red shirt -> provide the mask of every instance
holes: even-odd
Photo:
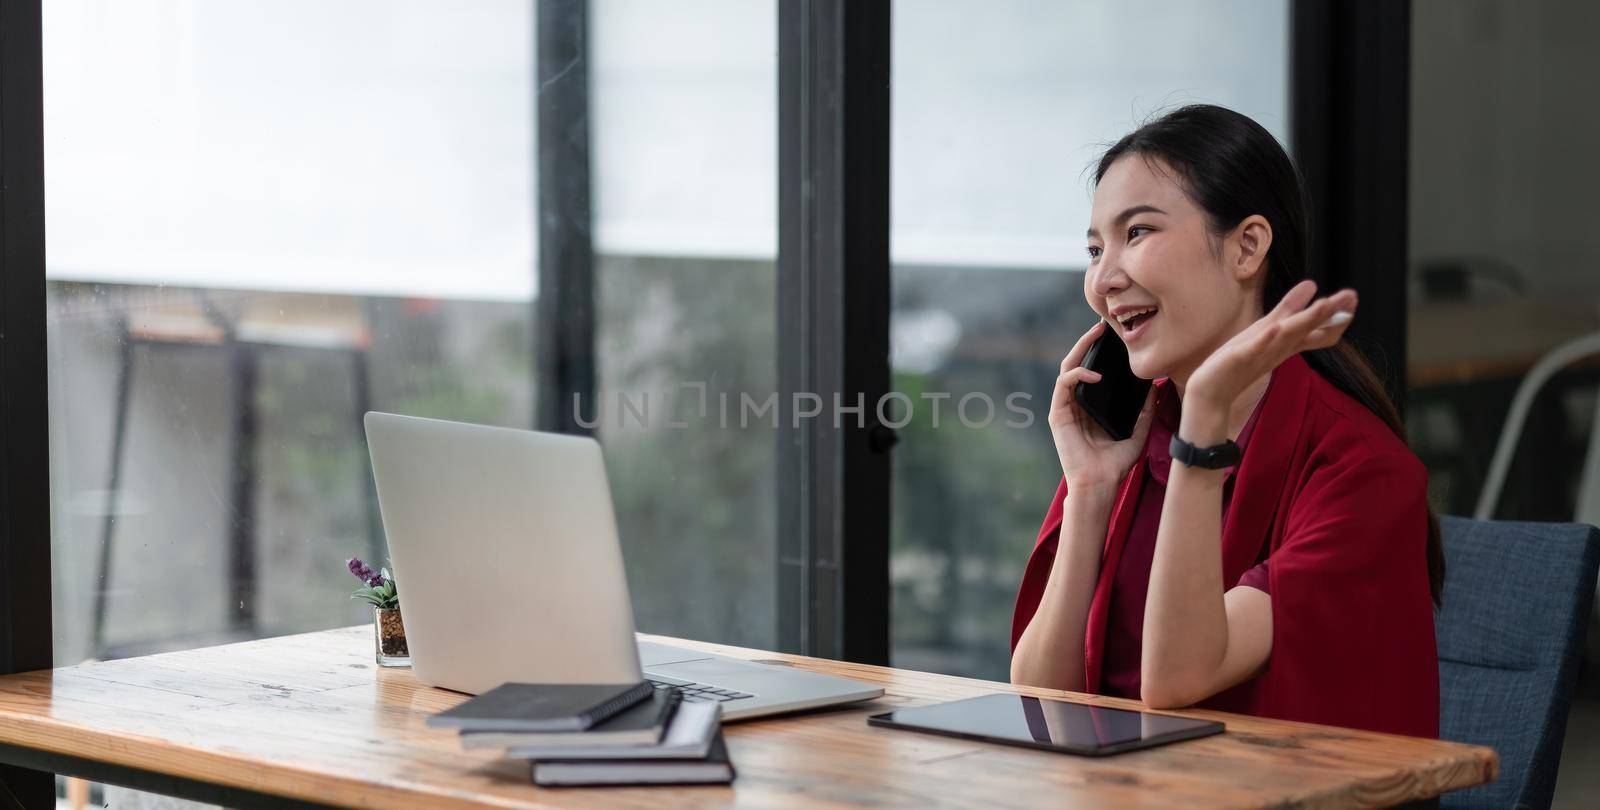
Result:
[[[1144,450],[1145,475],[1135,513],[1111,589],[1104,663],[1102,667],[1102,693],[1137,700],[1140,696],[1143,622],[1149,582],[1167,481],[1171,465],[1170,440],[1180,425],[1181,405],[1175,384],[1158,380],[1154,414]],[[1266,562],[1262,561],[1245,573],[1239,583],[1270,593]],[[1222,497],[1222,519],[1225,523],[1233,489],[1236,467],[1229,467],[1225,474]],[[1258,403],[1235,442],[1244,451],[1261,409]]]
[[[1328,381],[1297,355],[1280,364],[1258,409],[1248,455],[1239,465],[1221,538],[1220,563],[1223,584],[1234,584],[1267,556],[1273,626],[1272,653],[1260,674],[1199,704],[1204,707],[1261,716],[1437,738],[1439,714],[1439,678],[1426,552],[1427,525],[1426,468],[1384,421]],[[1112,509],[1083,638],[1085,692],[1102,691],[1114,579],[1130,535],[1149,461],[1141,457],[1124,481]],[[1025,568],[1012,623],[1012,649],[1038,609],[1054,560],[1066,493],[1061,481]]]

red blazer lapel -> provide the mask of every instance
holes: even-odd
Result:
[[[1085,691],[1096,693],[1100,691],[1100,678],[1108,623],[1111,593],[1116,571],[1130,531],[1136,507],[1141,496],[1148,460],[1142,455],[1125,478],[1118,497],[1112,510],[1095,590],[1086,621],[1084,645],[1085,662]]]
[[[1101,662],[1106,632],[1111,588],[1114,577],[1106,572],[1115,572],[1132,523],[1134,508],[1140,496],[1147,462],[1142,456],[1124,479],[1110,517],[1100,570],[1085,629],[1085,655],[1086,691],[1096,691],[1099,686]],[[1058,488],[1026,565],[1014,609],[1010,649],[1014,651],[1022,633],[1036,612],[1051,572],[1061,530],[1067,486],[1063,479]]]
[[[1293,491],[1294,482],[1290,480],[1292,461],[1303,439],[1301,433],[1309,398],[1312,371],[1300,355],[1294,355],[1275,369],[1245,455],[1236,474],[1226,522],[1222,530],[1224,586],[1231,587],[1245,571],[1252,567],[1269,543],[1271,531],[1285,496]]]

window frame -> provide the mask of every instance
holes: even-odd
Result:
[[[1402,415],[1406,392],[1410,76],[1412,1],[1293,0],[1291,4],[1291,150],[1306,183],[1311,217],[1311,273],[1323,290],[1352,287],[1359,295],[1361,312],[1346,335],[1368,357]]]
[[[52,667],[51,530],[49,488],[49,443],[46,333],[44,179],[41,3],[37,0],[0,3],[0,675]],[[48,773],[27,769],[0,757],[0,789],[23,806],[45,806],[55,801],[54,779]]]
[[[596,345],[597,320],[593,229],[589,78],[589,0],[535,0],[536,139],[534,144],[538,202],[535,209],[538,261],[533,333],[535,426],[540,430],[592,436],[593,415],[598,412]]]
[[[777,454],[779,644],[788,652],[885,665],[889,662],[890,451],[895,433],[877,420],[877,404],[890,387],[889,347],[890,289],[889,229],[890,3],[837,0],[779,0],[778,186],[779,216],[777,347],[780,425]],[[797,394],[820,396],[821,416],[796,419]],[[863,407],[860,417],[835,409],[835,404]]]

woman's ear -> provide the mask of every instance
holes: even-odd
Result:
[[[1268,221],[1262,215],[1251,215],[1245,219],[1235,228],[1232,241],[1236,244],[1237,249],[1232,256],[1229,269],[1238,281],[1245,282],[1255,279],[1260,275],[1272,243],[1272,230]]]

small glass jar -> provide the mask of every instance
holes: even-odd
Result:
[[[390,667],[410,667],[409,652],[400,608],[375,608],[374,626],[377,655],[375,660],[379,666]]]

